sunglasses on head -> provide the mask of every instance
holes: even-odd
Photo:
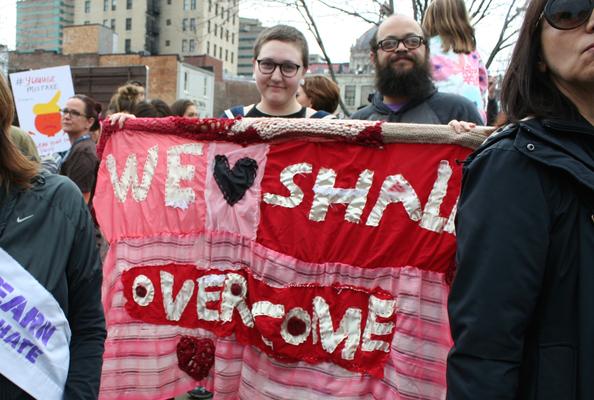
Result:
[[[592,13],[594,5],[594,0],[549,0],[546,5],[539,19],[539,22],[543,15],[547,22],[553,27],[560,30],[568,30],[576,28],[582,25],[588,21]]]

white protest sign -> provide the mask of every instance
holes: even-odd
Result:
[[[62,400],[69,367],[69,347],[71,332],[67,319],[55,298],[31,275],[0,247],[0,361],[0,373],[37,399]]]
[[[70,66],[55,67],[9,74],[19,120],[20,127],[30,133],[41,156],[67,150],[71,147],[68,137],[62,130],[60,109],[64,107],[66,100],[74,95]]]

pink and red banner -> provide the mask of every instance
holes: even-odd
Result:
[[[461,177],[460,164],[471,149],[454,144],[400,143],[382,139],[388,126],[365,122],[262,120],[256,122],[204,120],[190,124],[185,119],[131,120],[123,131],[107,130],[101,144],[102,157],[94,203],[101,229],[111,245],[104,267],[103,299],[109,325],[100,398],[144,399],[174,396],[196,385],[180,358],[181,336],[214,341],[214,365],[207,378],[200,382],[222,399],[249,398],[410,398],[439,399],[445,394],[445,359],[450,343],[445,304],[447,295],[446,275],[453,267],[455,246],[454,221]]]

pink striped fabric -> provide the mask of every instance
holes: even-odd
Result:
[[[107,316],[108,332],[100,395],[100,399],[148,399],[174,397],[200,384],[214,391],[216,399],[441,399],[445,398],[445,370],[447,353],[451,345],[446,309],[447,287],[443,273],[419,270],[413,266],[365,268],[336,263],[315,264],[303,262],[271,250],[235,233],[218,233],[180,237],[166,236],[123,240],[112,244],[104,268],[103,301]],[[285,363],[273,359],[255,347],[239,345],[232,337],[218,338],[206,330],[144,324],[131,318],[125,311],[121,279],[122,272],[141,265],[164,265],[169,263],[194,264],[201,268],[237,269],[239,264],[248,265],[255,276],[273,287],[307,283],[352,285],[370,289],[380,287],[390,292],[396,300],[396,331],[382,380],[352,372],[331,363],[309,364],[305,362]],[[212,338],[216,346],[214,373],[202,382],[196,382],[178,368],[175,348],[180,336],[184,334]]]

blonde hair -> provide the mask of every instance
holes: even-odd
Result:
[[[143,88],[135,84],[130,83],[120,86],[110,100],[108,108],[108,113],[126,112],[131,113],[135,105],[140,102],[141,91]]]
[[[430,37],[439,36],[442,40],[444,52],[452,49],[456,53],[464,53],[468,54],[476,49],[476,43],[474,33],[474,29],[471,25],[466,7],[463,0],[433,0],[426,10],[423,20],[422,26],[428,33]]]
[[[33,179],[38,174],[38,164],[30,160],[18,150],[9,137],[9,131],[14,115],[14,106],[12,94],[4,77],[0,73],[0,183],[7,191],[12,184],[25,188],[29,188]]]

